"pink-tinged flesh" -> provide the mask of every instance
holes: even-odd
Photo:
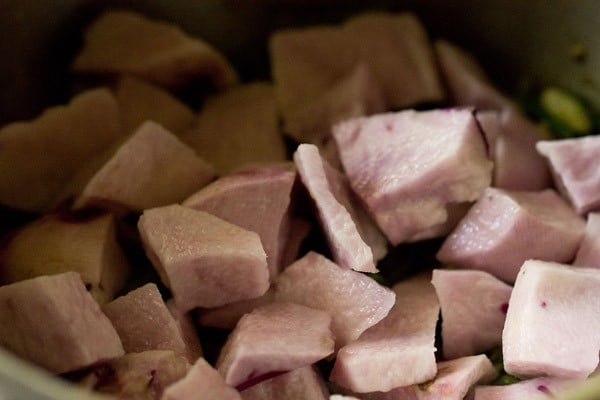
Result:
[[[160,399],[166,387],[183,378],[188,372],[190,365],[184,357],[171,351],[163,350],[153,350],[139,353],[129,353],[121,357],[110,360],[93,368],[89,374],[80,383],[98,392],[121,399]]]
[[[578,213],[583,214],[591,211],[600,210],[600,171],[597,167],[597,162],[600,157],[600,136],[588,136],[580,138],[549,141],[542,141],[537,144],[537,149],[539,153],[546,157],[553,173],[555,184],[559,189],[570,201]]]
[[[536,143],[544,138],[542,130],[529,121],[513,106],[500,111],[491,111],[477,112],[476,117],[486,137],[494,167],[493,187],[511,190],[540,190],[550,187],[551,177],[545,159],[538,154],[536,147]]]
[[[227,384],[236,387],[260,377],[276,372],[289,371],[310,365],[332,354],[334,350],[334,337],[330,329],[331,317],[327,312],[291,303],[271,303],[258,308],[241,318],[222,349],[215,367],[223,376]]]
[[[566,265],[535,260],[528,260],[523,264],[516,281],[510,300],[502,339],[503,347],[504,366],[507,373],[520,377],[552,376],[562,378],[587,378],[597,367],[599,362],[600,336],[600,270],[587,268],[577,268]]]
[[[301,144],[294,154],[294,159],[300,178],[312,198],[318,213],[321,224],[329,243],[330,249],[337,264],[344,267],[364,272],[377,272],[371,247],[367,245],[359,229],[357,215],[359,211],[359,206],[351,197],[352,193],[347,182],[342,174],[328,165],[326,161],[322,159],[316,146],[308,144]],[[373,225],[370,229],[377,229]]]
[[[212,167],[196,155],[194,151],[161,126],[151,121],[146,121],[133,134],[101,168],[89,181],[75,204],[76,208],[95,206],[106,207],[111,210],[124,210],[142,211],[149,208],[163,206],[181,201],[211,181],[215,174]]]
[[[240,400],[241,398],[237,390],[226,384],[221,375],[203,358],[199,358],[192,367],[185,377],[167,387],[161,399],[164,400],[202,400],[206,399],[225,400]]]
[[[196,151],[198,155],[215,166],[220,175],[225,175],[249,164],[277,162],[286,160],[287,156],[283,137],[279,131],[277,110],[272,86],[262,81],[238,86],[223,93],[207,98],[191,130],[181,136],[182,140]]]
[[[352,188],[362,201],[392,244],[398,244],[445,223],[448,218],[447,206],[452,203],[459,203],[477,200],[491,181],[492,163],[488,160],[485,143],[470,109],[445,109],[420,112],[410,110],[348,120],[335,126],[333,130],[342,162]]]
[[[275,278],[282,267],[281,262],[281,242],[285,240],[281,235],[282,226],[287,215],[290,202],[290,196],[296,173],[283,167],[273,166],[252,169],[235,173],[221,178],[195,193],[183,202],[184,206],[209,213],[231,223],[258,234],[266,254],[271,279]]]
[[[556,192],[550,189],[538,192],[510,191],[488,187],[480,200],[471,209],[467,215],[446,239],[437,255],[438,260],[447,263],[453,263],[463,268],[484,270],[507,282],[514,282],[522,263],[527,259],[534,258],[548,261],[571,262],[585,233],[585,223]]]
[[[372,279],[358,272],[341,267],[315,252],[309,253],[285,269],[274,282],[275,301],[291,302],[326,311],[332,316],[332,330],[336,339],[336,348],[339,348],[358,338],[365,330],[377,323],[385,317],[394,304],[395,296],[394,292],[380,285]]]
[[[389,313],[382,321],[367,330],[355,341],[341,348],[338,352],[336,361],[329,380],[358,393],[379,391],[386,392],[395,388],[424,382],[434,377],[437,371],[435,357],[435,332],[439,314],[439,304],[433,287],[430,282],[430,274],[426,273],[397,284],[393,287],[397,299]]]
[[[166,303],[167,308],[173,317],[179,329],[179,331],[185,345],[185,356],[192,365],[198,358],[203,357],[203,352],[198,334],[192,318],[189,314],[183,313],[177,308],[173,299],[169,299]]]
[[[224,305],[219,307],[207,309],[202,309],[198,311],[198,321],[200,325],[204,326],[231,330],[234,329],[240,318],[246,314],[261,306],[271,303],[274,299],[274,294],[272,289],[269,289],[265,294],[257,298],[244,300]]]
[[[479,384],[486,384],[491,382],[496,378],[498,374],[490,361],[484,354],[472,356],[464,357],[438,363],[438,372],[436,376],[433,380],[420,384],[402,388],[398,388],[387,393],[376,393],[367,398],[371,400],[460,400],[472,398],[474,387]]]
[[[218,89],[222,89],[237,82],[237,74],[222,55],[207,43],[186,35],[179,27],[150,19],[131,11],[118,10],[105,13],[92,23],[85,33],[83,48],[72,64],[72,70],[77,73],[114,75],[121,74],[130,74],[169,88],[177,88],[200,78],[208,77]]]
[[[285,399],[296,400],[327,400],[329,394],[326,386],[319,372],[317,372],[313,366],[305,366],[261,382],[251,387],[240,392],[242,400],[281,400]]]
[[[123,130],[125,134],[131,133],[147,120],[152,120],[171,132],[177,135],[190,128],[195,118],[195,114],[193,110],[163,89],[150,83],[132,76],[123,76],[119,80],[114,89],[115,96],[119,105],[123,126]]]
[[[474,270],[437,270],[433,271],[432,282],[441,306],[442,320],[442,338],[444,359],[451,359],[483,353],[501,344],[502,334],[508,305],[512,287],[499,280],[487,272]]]
[[[124,352],[119,336],[92,296],[87,292],[79,274],[72,271],[60,274],[39,277],[0,287],[0,344],[19,356],[43,367],[54,373],[63,373],[77,370],[108,359],[122,356]]]
[[[581,382],[550,377],[541,377],[522,381],[513,384],[500,386],[480,386],[475,388],[474,400],[551,400],[556,398],[555,395]]]
[[[145,210],[138,222],[138,226],[145,251],[164,284],[171,289],[176,305],[184,313],[196,307],[215,307],[241,300],[259,297],[265,293],[269,286],[269,273],[266,257],[258,235],[204,212],[177,205]]]
[[[170,350],[181,355],[186,355],[186,347],[177,323],[167,308],[156,285],[149,283],[114,300],[104,306],[103,311],[111,321],[118,333],[126,353],[152,350]]]
[[[87,91],[75,97],[66,105],[49,108],[34,120],[9,124],[0,128],[0,204],[18,209],[33,212],[45,212],[53,207],[72,178],[88,161],[92,157],[107,149],[122,137],[117,101],[106,88]]]
[[[573,265],[587,267],[600,268],[600,213],[590,213],[587,217],[586,232],[578,250]]]

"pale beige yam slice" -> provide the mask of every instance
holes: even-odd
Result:
[[[192,80],[209,77],[217,88],[223,88],[237,82],[237,74],[224,57],[206,42],[186,35],[179,27],[147,18],[134,12],[120,10],[107,12],[98,18],[88,29],[85,34],[83,48],[72,64],[73,71],[81,73],[106,74],[132,74],[166,87],[180,87]]]
[[[54,204],[56,199],[73,176],[90,158],[107,148],[121,136],[121,130],[117,102],[107,89],[96,89],[82,93],[66,105],[49,108],[36,119],[31,121],[11,123],[0,129],[0,204],[18,209],[35,212],[48,211]]]
[[[0,273],[3,284],[12,283],[44,275],[50,275],[73,271],[78,272],[93,297],[101,304],[111,300],[124,285],[130,274],[131,269],[117,241],[114,216],[108,214],[78,219],[73,217],[57,215],[48,215],[25,226],[15,234],[5,248]]]
[[[141,211],[145,209],[167,205],[181,201],[210,182],[215,177],[212,167],[196,155],[193,150],[184,144],[172,134],[159,125],[151,121],[147,121],[121,146],[113,156],[91,179],[75,203],[75,207],[98,206],[114,211],[126,210]]]

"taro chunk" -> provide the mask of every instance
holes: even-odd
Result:
[[[485,271],[469,270],[434,270],[432,281],[441,305],[443,355],[445,359],[451,359],[459,357],[480,354],[500,344],[509,300],[512,288]]]
[[[539,142],[537,146],[538,152],[547,158],[553,174],[556,185],[559,189],[570,201],[578,213],[582,214],[600,209],[600,170],[597,163],[600,158],[600,136],[589,136],[581,138]]]
[[[197,307],[215,307],[240,300],[258,297],[265,293],[269,286],[269,273],[266,257],[258,234],[246,230],[204,212],[177,205],[146,210],[140,218],[138,225],[144,247],[149,258],[158,272],[164,284],[171,289],[176,305],[183,313]]]
[[[72,64],[72,69],[79,73],[106,74],[131,74],[169,88],[180,87],[192,80],[203,78],[209,78],[217,88],[223,88],[237,82],[236,73],[222,55],[205,42],[189,37],[178,27],[146,18],[141,15],[128,11],[110,11],[98,18],[88,29],[85,35],[83,48]]]
[[[240,392],[241,396],[243,400],[281,400],[285,399],[294,400],[328,400],[328,391],[324,381],[319,372],[312,366],[305,366],[261,382],[251,387]]]
[[[331,317],[327,312],[291,303],[273,303],[259,308],[241,318],[222,349],[216,367],[225,378],[225,382],[233,386],[242,387],[251,382],[256,383],[274,373],[292,370],[313,364],[334,352],[334,338],[330,329]]]
[[[90,180],[81,194],[75,205],[79,207],[93,205],[119,210],[127,210],[142,211],[149,208],[162,206],[181,201],[186,197],[211,181],[214,175],[213,169],[195,154],[193,150],[181,142],[176,137],[156,123],[149,121],[142,125],[117,151],[113,156]]]
[[[551,376],[566,378],[585,378],[597,368],[599,360],[600,344],[600,271],[596,269],[576,268],[565,265],[528,259],[523,265],[519,273],[511,296],[503,334],[503,348],[504,366],[507,373],[520,377]]]
[[[50,108],[33,121],[13,123],[0,128],[0,204],[19,209],[35,212],[47,211],[52,207],[72,177],[91,157],[108,148],[121,137],[121,130],[117,102],[107,89],[95,89],[81,94],[73,99],[68,105]]]
[[[600,213],[590,213],[588,216],[585,235],[577,252],[575,260],[573,264],[578,266],[600,268]]]
[[[557,399],[555,395],[575,385],[577,381],[566,380],[557,378],[543,377],[518,382],[509,385],[497,386],[480,386],[475,389],[474,400],[550,400]]]
[[[122,356],[124,352],[119,336],[108,319],[86,289],[78,274],[73,271],[61,274],[39,277],[0,287],[0,344],[18,355],[43,367],[54,373],[63,373],[77,370],[111,358]]]
[[[130,273],[130,267],[117,241],[113,216],[105,214],[82,218],[65,215],[48,215],[22,228],[14,234],[4,249],[0,273],[3,284],[16,282],[44,275],[49,275],[73,271],[78,272],[94,298],[101,304],[111,300],[124,285]]]
[[[511,191],[489,188],[445,241],[437,255],[441,262],[454,263],[462,267],[487,271],[498,278],[510,282],[514,281],[523,262],[530,258],[560,262],[570,262],[574,257],[585,230],[585,223],[569,206],[561,197],[552,190],[537,192]]]
[[[274,282],[275,301],[291,302],[326,311],[332,316],[332,329],[336,338],[336,347],[340,347],[358,338],[362,332],[374,325],[386,316],[394,304],[395,294],[390,290],[377,284],[373,279],[353,270],[343,268],[314,252],[310,252],[306,255],[285,269]]]
[[[166,306],[176,322],[185,345],[185,357],[193,364],[199,357],[203,356],[203,352],[198,334],[192,318],[189,314],[181,312],[176,306],[172,298],[166,302]]]
[[[485,143],[471,111],[466,109],[449,109],[420,112],[411,110],[349,120],[334,126],[334,134],[339,150],[341,160],[352,187],[367,207],[384,233],[394,245],[416,238],[423,239],[422,233],[443,225],[448,219],[447,207],[451,204],[477,200],[491,181],[492,164],[487,158]]]
[[[222,177],[194,194],[184,201],[183,205],[198,210],[204,211],[245,229],[255,232],[259,235],[267,257],[271,279],[276,276],[281,268],[281,242],[285,240],[282,233],[290,202],[290,195],[296,174],[282,167],[263,167],[242,171]]]

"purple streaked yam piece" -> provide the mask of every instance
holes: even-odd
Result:
[[[434,347],[436,326],[439,314],[439,304],[428,274],[423,274],[396,284],[393,288],[396,295],[396,301],[389,313],[382,321],[367,330],[355,341],[341,348],[338,352],[336,361],[329,380],[358,393],[363,393],[379,391],[386,392],[398,387],[421,383],[433,378],[437,372]]]
[[[501,344],[502,334],[512,287],[499,280],[487,272],[475,270],[441,270],[437,269],[433,271],[432,282],[440,303],[442,316],[442,333],[443,353],[444,359],[450,359],[479,354]]]
[[[117,333],[110,321],[102,312],[98,304],[87,291],[79,275],[73,271],[60,274],[38,277],[0,287],[0,344],[16,354],[45,368],[54,373],[63,373],[78,370],[108,359],[123,356],[124,349]]]
[[[261,382],[240,392],[242,400],[280,400],[284,399],[297,400],[327,400],[329,394],[324,381],[319,372],[317,372],[314,366],[306,366],[269,379]]]
[[[573,386],[578,382],[576,381],[550,377],[542,377],[522,381],[508,385],[498,386],[487,386],[483,385],[475,388],[474,396],[474,400],[551,400],[556,398],[555,394],[559,393]]]
[[[538,192],[502,190],[488,187],[482,197],[472,208],[451,234],[446,239],[437,255],[438,260],[448,263],[453,263],[465,268],[483,270],[507,282],[514,282],[522,263],[529,258],[560,262],[570,262],[574,257],[585,230],[585,223],[556,192],[550,189]]]
[[[507,373],[520,377],[552,376],[562,378],[585,378],[597,368],[599,360],[600,344],[600,297],[597,293],[600,289],[600,270],[588,268],[577,268],[561,264],[528,259],[523,265],[519,273],[511,296],[502,339],[503,347],[504,367]]]
[[[327,312],[292,303],[272,303],[258,308],[241,318],[222,349],[215,367],[223,376],[226,383],[236,387],[251,381],[256,382],[262,377],[275,372],[288,371],[310,365],[328,356],[333,353],[335,340],[330,328],[332,318]]]
[[[226,384],[223,378],[216,369],[215,369],[203,358],[199,358],[194,364],[185,377],[167,387],[163,395],[160,399],[165,400],[201,400],[205,399],[226,400],[240,400],[241,398],[237,390]]]
[[[271,280],[277,275],[282,266],[280,260],[280,247],[285,239],[281,234],[290,203],[290,196],[296,174],[282,166],[272,166],[245,170],[222,177],[194,194],[184,201],[183,205],[194,209],[204,211],[247,230],[255,232],[259,235],[267,257]]]
[[[198,317],[197,319],[200,325],[210,327],[225,329],[234,329],[240,318],[244,315],[259,307],[273,302],[274,298],[274,293],[272,289],[270,289],[263,295],[256,298],[238,301],[233,303],[226,304],[222,306],[214,308],[198,310]]]
[[[274,283],[275,301],[291,302],[326,311],[332,316],[332,330],[336,339],[336,348],[339,348],[358,338],[365,330],[377,323],[385,317],[394,304],[395,296],[394,292],[380,285],[372,279],[358,272],[341,267],[321,255],[314,252],[309,253],[291,265],[282,272]]]
[[[195,326],[191,316],[187,313],[183,313],[177,308],[173,299],[170,299],[165,303],[169,311],[177,324],[179,331],[185,345],[184,355],[192,365],[198,358],[203,356],[202,346]]]
[[[199,114],[193,127],[186,133],[181,136],[182,140],[196,151],[198,155],[213,165],[222,176],[250,164],[277,162],[286,160],[286,150],[282,135],[279,130],[277,110],[272,85],[261,82],[256,82],[237,86],[227,91],[209,98],[205,102]]]
[[[156,285],[149,283],[122,296],[117,298],[104,306],[103,311],[110,320],[118,333],[124,348],[127,353],[133,352],[137,353],[152,350],[171,350],[178,354],[185,355],[185,344],[178,326],[174,318],[167,308]]]
[[[89,181],[75,204],[75,207],[96,206],[104,206],[110,209],[141,211],[150,208],[168,205],[182,200],[210,182],[215,174],[212,167],[196,155],[194,151],[157,123],[148,121],[143,123]]]
[[[223,56],[207,43],[189,36],[177,26],[148,18],[134,12],[121,10],[107,11],[94,21],[85,32],[83,48],[73,62],[71,68],[76,73],[113,75],[128,74],[142,78],[168,88],[178,88],[192,81],[209,77],[216,88],[222,89],[237,82],[237,74]]]
[[[491,181],[492,164],[488,159],[484,140],[471,110],[467,109],[445,109],[420,112],[412,110],[347,120],[335,126],[333,132],[339,151],[341,160],[352,188],[366,206],[387,238],[395,245],[415,238],[424,239],[420,234],[445,223],[448,218],[447,206],[452,203],[459,203],[477,200]]]
[[[317,210],[322,227],[328,240],[331,251],[336,262],[340,266],[364,272],[377,272],[372,248],[364,240],[369,237],[363,233],[367,228],[378,234],[377,228],[366,218],[360,220],[358,215],[362,210],[353,198],[353,194],[345,178],[341,173],[334,169],[320,156],[318,148],[314,145],[308,144],[301,144],[294,154],[294,159],[300,178],[313,200]],[[379,243],[383,242],[383,246],[385,249],[385,239],[379,234]],[[359,226],[359,222],[367,222],[362,225],[363,229]]]
[[[494,163],[493,182],[494,187],[511,190],[540,190],[550,187],[551,178],[547,164],[543,157],[536,151],[536,143],[544,138],[542,130],[529,121],[514,108],[510,107],[499,111],[485,111],[476,113],[477,119],[486,137],[491,157]]]
[[[183,313],[197,307],[215,307],[241,300],[258,297],[264,294],[269,286],[269,272],[265,253],[261,244],[258,234],[246,230],[207,213],[178,205],[173,205],[144,211],[138,222],[138,226],[145,251],[158,273],[163,283],[170,288],[177,306]]]
[[[160,399],[165,387],[183,378],[191,366],[184,357],[171,351],[165,350],[152,350],[139,353],[129,353],[121,357],[113,359],[94,368],[84,379],[81,383],[103,394],[114,396],[119,399]]]
[[[600,268],[600,213],[590,213],[587,218],[586,231],[583,239],[577,252],[573,265],[585,267],[589,267]]]
[[[551,168],[556,186],[569,200],[577,212],[581,214],[600,209],[600,171],[597,167],[597,163],[600,158],[600,136],[588,136],[580,138],[549,141],[542,141],[537,144],[537,149],[539,153],[546,157]]]
[[[402,388],[398,388],[380,396],[374,395],[370,400],[461,400],[472,397],[475,386],[479,384],[486,384],[491,382],[496,378],[498,374],[491,362],[484,354],[464,357],[448,361],[438,362],[438,374],[433,380],[420,384]]]

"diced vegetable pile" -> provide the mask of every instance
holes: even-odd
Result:
[[[531,122],[514,101],[495,88],[472,57],[446,40],[430,41],[419,19],[413,14],[366,13],[355,16],[341,24],[281,30],[272,34],[269,45],[273,82],[239,83],[236,71],[215,48],[175,27],[128,11],[111,11],[100,16],[86,31],[82,49],[71,65],[75,77],[94,76],[107,84],[78,93],[68,104],[50,108],[33,121],[15,122],[0,128],[0,206],[22,216],[22,225],[4,235],[0,259],[0,344],[15,354],[84,388],[124,399],[364,400],[447,399],[553,399],[591,379],[598,367],[600,347],[600,136],[578,137],[598,131],[593,113],[576,97],[559,88],[546,88],[533,108],[545,126]],[[205,93],[198,111],[173,94],[200,82],[211,82],[215,92]],[[556,125],[561,139],[549,139],[547,128]]]

